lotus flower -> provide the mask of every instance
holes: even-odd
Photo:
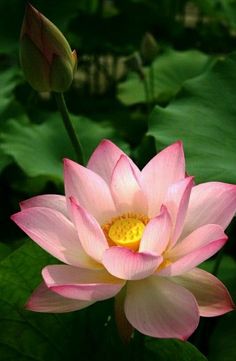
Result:
[[[21,211],[12,216],[16,224],[42,248],[64,263],[45,267],[42,271],[43,282],[33,293],[27,304],[28,309],[40,312],[67,312],[84,308],[98,301],[110,298],[123,299],[123,304],[116,308],[124,310],[124,314],[130,325],[144,334],[161,338],[177,338],[185,340],[193,333],[199,322],[199,316],[211,317],[223,314],[233,309],[233,303],[226,288],[217,278],[197,267],[201,263],[216,253],[228,241],[224,231],[234,215],[236,207],[236,186],[219,182],[211,182],[198,185],[194,185],[193,177],[186,176],[184,155],[181,141],[171,145],[158,154],[140,171],[133,161],[116,146],[108,140],[103,140],[93,153],[86,168],[68,159],[64,160],[65,195],[47,195],[37,196],[21,203]]]

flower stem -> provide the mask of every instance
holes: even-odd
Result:
[[[81,144],[76,134],[71,121],[67,107],[64,97],[63,93],[54,93],[54,94],[58,109],[60,113],[65,127],[71,142],[74,148],[77,157],[77,161],[81,164],[83,165],[84,164],[84,160],[82,148]]]
[[[150,96],[149,87],[148,80],[146,76],[144,76],[143,78],[144,94],[145,92],[146,101],[146,105],[148,114],[150,114],[151,107],[150,104]]]
[[[154,103],[155,99],[155,86],[154,81],[155,73],[153,63],[152,63],[149,68],[149,74],[150,90],[151,98],[151,102]]]
[[[120,337],[120,338],[124,345],[128,345],[130,343],[132,335],[134,329],[128,321],[124,312],[124,303],[126,295],[126,287],[122,287],[124,288],[116,295],[114,302],[114,307],[115,319],[118,333]]]

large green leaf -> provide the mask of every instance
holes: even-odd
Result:
[[[184,52],[170,50],[165,53],[157,57],[152,66],[153,68],[153,75],[150,72],[150,68],[145,68],[145,72],[149,87],[151,91],[150,76],[153,76],[154,85],[154,93],[153,95],[156,102],[165,102],[175,95],[185,80],[197,76],[206,68],[209,63],[209,57],[201,52],[194,50],[182,51]],[[131,73],[126,81],[119,84],[118,89],[118,97],[120,101],[126,105],[131,105],[145,102],[146,100],[144,85],[136,73]]]
[[[8,245],[1,242],[0,243],[0,261],[10,254],[11,253],[11,249]]]
[[[41,268],[50,262],[50,257],[44,252],[32,244],[27,244],[12,254],[0,263],[0,286],[1,290],[0,301],[0,306],[1,310],[0,315],[2,326],[0,332],[0,337],[1,341],[0,348],[1,359],[6,360],[21,359],[19,360],[39,359],[40,349],[34,350],[35,342],[32,346],[32,341],[37,338],[42,347],[42,353],[44,353],[44,344],[48,342],[52,347],[50,352],[52,359],[56,359],[57,352],[48,334],[50,334],[50,329],[44,329],[45,334],[41,334],[39,327],[35,322],[32,322],[31,315],[29,312],[23,310],[25,301],[39,281],[39,276]],[[27,345],[26,341],[28,338],[31,341]]]
[[[34,177],[43,176],[58,182],[62,182],[62,159],[65,157],[75,159],[74,152],[63,124],[58,113],[53,113],[48,115],[47,119],[44,123],[40,124],[23,123],[16,120],[10,120],[7,124],[1,138],[2,143],[0,147],[5,154],[13,157],[16,162],[29,177]],[[117,139],[117,135],[110,125],[102,123],[96,123],[87,118],[73,116],[72,119],[75,127],[80,137],[86,160],[88,159],[94,149],[102,138],[106,138]],[[120,145],[126,145],[122,141]]]
[[[11,157],[7,156],[9,155],[4,154],[4,153],[0,148],[0,172],[9,164],[10,164],[12,160]]]
[[[5,124],[6,120],[9,116],[9,114],[14,114],[18,112],[18,111],[22,112],[21,106],[15,99],[14,95],[14,91],[16,87],[22,80],[19,68],[13,66],[13,67],[9,68],[6,70],[0,72],[0,131]],[[0,149],[0,172],[9,164],[11,163],[11,156],[7,155]]]
[[[11,67],[6,70],[0,72],[0,123],[2,120],[2,114],[7,108],[8,106],[14,102],[14,94],[13,92],[16,86],[22,81],[21,73],[18,67]]]
[[[145,360],[150,361],[156,361],[154,360],[163,361],[207,361],[206,357],[194,346],[188,342],[181,341],[172,339],[155,339],[147,338],[145,343],[146,349],[145,356]]]
[[[227,315],[219,320],[215,329],[210,339],[209,356],[209,361],[235,361],[236,357],[236,349],[235,345],[236,335],[236,313],[234,312]]]
[[[48,255],[37,246],[32,243],[27,243],[0,262],[0,321],[1,325],[0,332],[0,357],[1,361],[11,361],[15,360],[26,361],[30,360],[47,361],[70,360],[77,359],[80,354],[83,360],[85,336],[83,331],[84,327],[84,312],[66,314],[62,315],[44,314],[39,314],[24,310],[24,304],[34,288],[40,281],[40,274],[42,267],[50,263],[56,263],[51,256]]]
[[[179,139],[183,140],[187,161],[187,168],[188,172],[196,177],[197,182],[215,180],[235,183],[236,179],[236,154],[235,150],[236,144],[236,104],[235,100],[236,86],[236,59],[234,54],[231,57],[217,62],[214,67],[201,75],[185,83],[182,90],[175,99],[165,109],[158,106],[154,109],[150,119],[148,134],[153,136],[156,142],[156,146],[158,150],[171,143]]]
[[[130,361],[127,348],[122,345],[114,329],[114,322],[111,318],[113,304],[112,300],[100,302],[84,310],[63,314],[51,314],[35,313],[24,309],[24,305],[33,290],[41,281],[41,270],[45,265],[59,263],[32,242],[28,242],[0,262],[0,356],[0,361],[27,361],[31,360],[44,361],[50,361],[79,360],[83,361],[118,360]]]

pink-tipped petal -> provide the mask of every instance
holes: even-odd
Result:
[[[210,182],[195,186],[192,190],[190,198],[189,205],[181,238],[184,238],[194,230],[198,228],[203,225],[212,223],[221,225],[224,230],[227,227],[234,215],[236,211],[236,186],[234,185],[218,182]]]
[[[207,224],[195,230],[187,237],[181,241],[180,241],[168,252],[167,257],[173,259],[178,259],[192,252],[217,240],[224,239],[226,242],[227,237],[222,227],[216,224]]]
[[[196,301],[194,297],[189,291],[166,278],[152,276],[144,280],[128,283],[127,288],[127,293],[125,303],[125,309],[126,317],[133,327],[142,333],[152,337],[165,338],[177,338],[185,341],[194,331],[197,327],[199,322],[199,313]]]
[[[116,295],[121,289],[124,286],[125,282],[113,277],[105,270],[92,270],[80,269],[76,267],[64,265],[51,265],[53,266],[48,266],[43,269],[42,274],[44,281],[49,289],[62,296],[67,298],[88,301],[96,301],[110,298]]]
[[[15,214],[11,217],[14,222],[31,238],[41,247],[58,259],[65,263],[80,267],[91,268],[97,268],[101,266],[90,258],[84,251],[81,245],[75,228],[71,222],[63,215],[59,212],[49,208],[43,207],[32,207],[34,208],[29,208]]]
[[[36,196],[21,202],[20,204],[21,210],[22,210],[34,207],[45,207],[53,209],[61,213],[67,217],[68,217],[68,213],[67,209],[66,200],[65,196],[52,194],[45,194],[47,195],[42,195]]]
[[[112,275],[121,279],[130,280],[138,280],[149,276],[154,273],[154,272],[163,259],[155,254],[147,253],[137,253],[127,248],[119,247],[111,247],[105,251],[103,257],[103,264],[108,271]]]
[[[158,275],[165,276],[171,276],[180,275],[191,270],[212,256],[221,249],[226,242],[227,238],[226,237],[221,239],[216,240],[206,245],[196,249],[187,254],[182,256],[178,255],[179,259],[175,260],[170,257],[169,256],[167,265],[163,269],[161,266],[160,270],[157,270]]]
[[[106,239],[102,230],[100,226],[95,219],[95,218],[90,215],[72,199],[71,202],[71,206],[74,223],[76,227],[81,244],[87,254],[94,259],[99,262],[101,262],[104,251],[109,247]]]
[[[228,291],[221,281],[211,274],[201,269],[196,268],[191,271],[184,274],[178,277],[174,277],[171,279],[189,290],[193,294],[197,301],[199,309],[200,315],[206,317],[211,317],[221,315],[230,311],[235,308],[232,300],[230,296]]]
[[[140,186],[138,179],[135,175],[134,171],[128,159],[124,154],[119,159],[115,167],[112,175],[111,184],[111,190],[113,198],[115,202],[116,206],[120,213],[127,212],[135,212],[143,214],[146,214],[147,210],[147,203],[146,198]]]
[[[151,218],[157,215],[159,212],[167,193],[168,188],[174,183],[184,178],[185,178],[185,161],[184,156],[183,147],[181,142],[176,142],[159,153],[146,165],[142,171],[142,187],[145,191],[148,200],[149,212],[148,214]]]
[[[104,139],[98,146],[93,153],[90,158],[87,167],[99,175],[109,184],[110,184],[113,171],[115,166],[121,155],[125,155],[125,153],[113,143],[109,140]],[[137,174],[141,172],[139,170],[130,158],[128,158],[130,163],[134,169]]]
[[[140,244],[139,252],[152,252],[160,256],[164,251],[169,243],[172,226],[171,219],[166,207],[162,206],[160,214],[156,217],[150,220],[145,228]]]
[[[55,313],[61,313],[70,312],[82,309],[90,305],[95,302],[87,301],[82,301],[66,298],[59,295],[53,292],[46,286],[43,281],[34,291],[25,306],[26,309],[36,312]]]
[[[67,201],[68,209],[70,209],[70,197],[72,197],[84,208],[98,220],[98,222],[103,223],[112,217],[116,214],[115,207],[109,188],[107,184],[99,175],[88,169],[70,160],[65,159],[64,164],[64,168],[65,190]]]
[[[183,179],[172,185],[168,189],[167,194],[164,202],[170,214],[172,221],[173,227],[173,231],[171,239],[170,246],[174,245],[178,239],[178,238],[182,231],[187,210],[188,207],[190,194],[194,183],[193,177],[188,177]]]

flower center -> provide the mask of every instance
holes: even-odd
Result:
[[[146,217],[134,214],[127,214],[129,215],[124,215],[114,219],[109,223],[103,226],[102,227],[107,239],[109,244],[114,246],[115,245],[119,246],[126,247],[135,251],[138,250],[140,241],[144,232],[145,226],[148,222],[148,218]]]

